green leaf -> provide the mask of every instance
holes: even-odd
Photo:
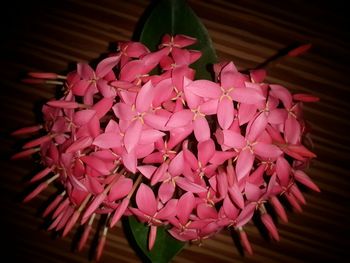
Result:
[[[166,263],[170,261],[177,253],[179,253],[186,243],[179,241],[175,239],[166,231],[164,227],[158,227],[157,232],[157,236],[156,241],[152,250],[150,252],[148,249],[148,234],[150,229],[151,228],[137,221],[134,216],[129,216],[126,225],[129,228],[138,247],[147,258],[153,263]]]
[[[190,47],[192,49],[198,50],[202,52],[202,57],[195,63],[191,67],[196,70],[196,79],[212,79],[211,68],[213,63],[216,63],[217,57],[207,30],[199,19],[188,5],[185,0],[161,0],[156,2],[156,4],[148,9],[145,14],[146,15],[145,19],[141,19],[139,23],[139,30],[135,31],[136,36],[135,38],[143,43],[152,51],[156,50],[161,41],[162,36],[165,34],[169,34],[173,35],[178,34],[182,34],[197,38],[198,42]]]

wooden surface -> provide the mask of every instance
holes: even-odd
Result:
[[[334,1],[305,1],[297,0],[277,1],[267,0],[225,1],[221,0],[199,1],[191,0],[189,3],[208,29],[221,60],[233,60],[240,69],[252,68],[285,47],[298,42],[311,42],[314,48],[302,57],[285,60],[269,70],[269,81],[278,82],[294,90],[315,93],[322,101],[305,107],[306,117],[313,126],[313,139],[318,157],[313,163],[309,173],[321,189],[321,193],[305,192],[307,203],[302,214],[288,212],[290,223],[278,223],[281,239],[279,243],[266,241],[253,225],[247,229],[255,254],[251,256],[242,256],[228,233],[224,232],[205,242],[203,247],[189,246],[177,256],[173,262],[257,262],[339,262],[349,251],[349,225],[350,177],[349,170],[350,156],[349,119],[350,105],[348,100],[350,91],[349,70],[349,31],[346,25],[347,20],[346,7]],[[17,128],[36,123],[38,105],[54,95],[54,87],[33,87],[18,82],[26,71],[42,71],[63,72],[74,61],[90,61],[106,51],[114,40],[129,40],[138,19],[148,4],[146,0],[119,1],[115,0],[87,1],[61,0],[43,4],[38,1],[10,1],[10,7],[2,6],[0,80],[0,132],[1,162],[0,189],[1,243],[1,257],[10,256],[20,262],[88,262],[88,248],[81,253],[71,252],[71,235],[63,240],[44,230],[44,222],[38,215],[47,198],[55,189],[48,189],[37,199],[25,205],[20,202],[23,192],[27,188],[26,181],[36,167],[31,160],[13,162],[8,159],[23,142],[10,138],[9,133]],[[140,262],[129,246],[120,227],[116,227],[110,232],[102,262]]]

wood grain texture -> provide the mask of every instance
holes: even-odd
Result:
[[[305,106],[305,113],[313,128],[314,150],[319,157],[312,163],[309,174],[321,188],[321,193],[305,192],[307,205],[303,207],[304,212],[300,214],[289,211],[289,224],[278,223],[282,240],[278,243],[265,240],[253,225],[247,229],[255,254],[242,257],[228,232],[223,232],[204,242],[204,246],[189,246],[177,256],[173,262],[181,263],[208,262],[341,262],[341,257],[349,255],[349,221],[350,181],[349,166],[350,160],[349,115],[350,111],[349,96],[349,31],[346,26],[348,18],[344,6],[336,1],[307,1],[295,0],[277,1],[239,0],[235,1],[213,0],[208,1],[190,0],[189,3],[208,29],[221,60],[233,60],[240,69],[252,68],[282,49],[295,43],[313,43],[313,49],[301,57],[287,59],[269,69],[269,81],[280,83],[295,91],[310,92],[320,97],[321,102]],[[72,252],[71,241],[74,235],[62,239],[46,231],[44,221],[39,217],[40,208],[44,206],[47,198],[56,189],[48,189],[36,200],[24,205],[20,201],[27,186],[25,182],[37,167],[31,160],[9,162],[9,156],[15,152],[23,142],[10,138],[9,133],[17,128],[35,123],[39,106],[46,100],[54,96],[55,88],[23,85],[19,80],[26,71],[41,71],[64,72],[76,61],[91,61],[107,50],[113,41],[130,39],[136,23],[148,4],[147,0],[132,0],[126,1],[110,0],[92,1],[62,0],[58,1],[29,1],[25,3],[13,1],[3,10],[1,26],[0,95],[0,124],[1,174],[0,178],[1,238],[4,243],[0,256],[10,255],[12,260],[30,262],[88,262],[89,249],[80,253]],[[140,262],[127,242],[119,225],[110,232],[102,262]]]

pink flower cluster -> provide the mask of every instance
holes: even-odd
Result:
[[[302,116],[302,102],[317,101],[315,97],[305,94],[292,95],[284,86],[264,82],[265,70],[256,70],[247,75],[240,73],[231,61],[214,65],[215,82],[207,80],[195,80],[195,71],[189,65],[201,57],[201,52],[184,48],[195,43],[195,39],[182,35],[171,36],[165,35],[157,51],[151,53],[143,44],[135,42],[123,42],[119,44],[119,51],[102,60],[95,69],[84,63],[77,63],[77,70],[63,76],[52,73],[31,73],[27,83],[48,83],[64,85],[65,93],[59,100],[49,101],[43,106],[44,124],[21,129],[13,133],[17,135],[45,130],[45,135],[25,144],[23,151],[13,156],[19,158],[39,152],[45,169],[33,177],[31,182],[41,182],[24,200],[29,201],[54,181],[62,185],[64,189],[47,208],[44,215],[51,215],[52,223],[49,229],[62,230],[63,236],[67,235],[76,223],[86,225],[78,249],[82,249],[87,240],[96,214],[108,214],[108,219],[101,235],[97,253],[100,257],[106,238],[108,228],[114,226],[123,215],[133,215],[150,226],[149,249],[153,247],[158,226],[165,226],[173,237],[182,241],[201,241],[230,226],[239,232],[242,244],[248,253],[253,253],[244,229],[255,213],[260,214],[261,220],[274,240],[278,240],[279,236],[274,221],[265,208],[266,203],[272,206],[280,219],[287,222],[287,215],[279,199],[286,199],[297,212],[306,201],[299,188],[300,183],[318,192],[317,187],[303,170],[315,155],[302,144],[305,126]]]

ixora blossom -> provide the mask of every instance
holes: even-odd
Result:
[[[64,86],[64,94],[60,99],[48,101],[42,108],[44,120],[42,124],[17,130],[13,135],[20,135],[37,133],[42,135],[24,144],[22,151],[14,155],[13,160],[39,153],[44,169],[32,178],[31,183],[38,185],[23,201],[28,202],[55,181],[63,191],[58,194],[44,212],[44,216],[51,216],[52,222],[48,229],[60,231],[65,237],[77,223],[86,226],[77,248],[82,249],[87,241],[95,219],[102,213],[107,216],[97,249],[97,259],[101,256],[108,230],[116,224],[122,216],[134,215],[142,222],[150,226],[148,248],[152,249],[156,239],[157,227],[164,226],[173,237],[182,241],[201,241],[230,226],[238,232],[243,246],[248,253],[253,253],[244,228],[257,213],[273,239],[279,240],[279,235],[273,219],[267,212],[266,205],[272,206],[282,221],[287,221],[287,216],[280,200],[285,199],[297,211],[301,211],[301,205],[306,202],[298,186],[303,185],[315,191],[320,190],[303,170],[316,155],[303,145],[303,136],[307,130],[302,115],[302,103],[317,101],[316,97],[306,94],[292,94],[283,86],[265,82],[265,70],[255,70],[247,74],[240,73],[232,61],[214,65],[215,81],[195,79],[195,71],[189,66],[201,56],[200,52],[185,48],[195,43],[196,39],[183,35],[165,35],[157,51],[151,52],[143,44],[136,42],[123,42],[119,44],[119,51],[102,60],[94,69],[88,64],[78,62],[76,70],[64,76],[51,73],[29,73],[28,83],[49,83]]]

